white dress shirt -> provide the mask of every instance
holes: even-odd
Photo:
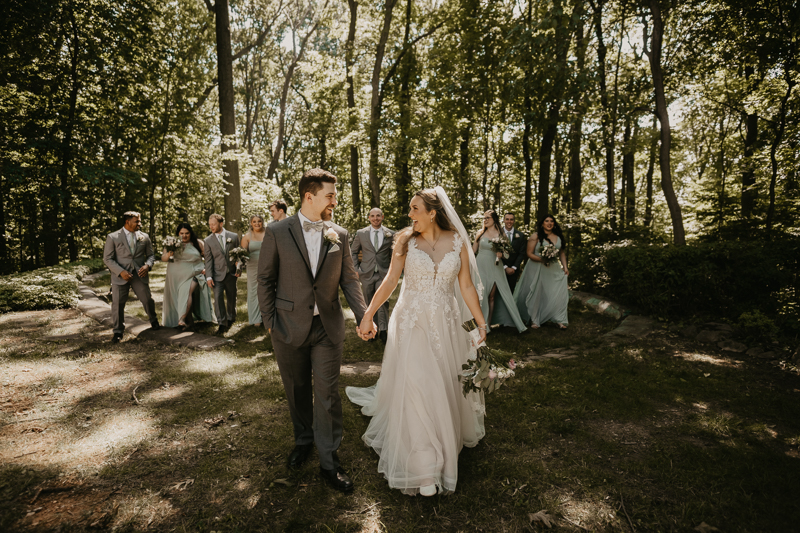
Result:
[[[377,245],[376,252],[382,246],[384,237],[384,233],[381,225],[378,229],[376,229],[370,225],[370,241],[374,247],[375,239],[375,235],[377,232],[378,243],[378,247]]]
[[[304,239],[307,250],[308,251],[309,261],[312,273],[315,277],[318,264],[319,256],[325,229],[323,225],[322,231],[308,230],[310,231],[303,230]],[[298,217],[302,227],[304,221],[312,222],[300,212],[298,212]],[[315,316],[319,315],[319,309],[315,301],[314,311],[313,315]]]

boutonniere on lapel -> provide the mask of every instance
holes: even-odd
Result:
[[[388,238],[392,237],[392,233],[388,230],[389,229],[383,228],[383,232],[384,236]]]
[[[324,240],[327,244],[332,245],[328,252],[329,253],[334,252],[339,250],[340,239],[338,233],[332,228],[328,227],[323,234]]]
[[[144,240],[144,236],[137,234],[137,242],[143,242]]]
[[[231,238],[227,238],[226,241],[226,243],[230,244],[232,241],[232,239]]]
[[[514,238],[517,239],[517,238],[521,238],[521,234],[519,232],[515,232],[514,234]]]

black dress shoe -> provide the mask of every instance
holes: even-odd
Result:
[[[320,468],[320,474],[325,480],[325,481],[335,489],[348,494],[354,490],[354,485],[341,466],[330,470]]]
[[[381,330],[379,333],[379,337],[384,344],[387,342],[388,334],[387,330]]]
[[[296,445],[290,454],[288,460],[288,466],[291,468],[299,468],[307,459],[311,452],[313,448],[313,444],[307,444],[305,445]]]
[[[159,321],[155,321],[151,322],[151,329],[155,331],[159,330],[161,327],[158,322]]]
[[[111,341],[113,343],[118,343],[121,341],[122,337],[122,335],[120,334],[114,334]]]
[[[224,334],[227,330],[226,326],[220,325],[217,330],[216,333],[217,334]]]

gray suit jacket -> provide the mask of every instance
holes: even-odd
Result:
[[[223,281],[227,274],[235,274],[236,268],[235,261],[231,260],[229,254],[230,250],[239,246],[240,242],[238,234],[223,229],[223,238],[225,242],[225,248],[222,249],[216,234],[211,234],[204,240],[205,244],[204,255],[206,274],[206,279],[211,278],[216,282]]]
[[[392,241],[395,232],[386,228],[382,228],[384,233],[383,241],[379,250],[375,250],[374,245],[371,239],[371,225],[357,231],[352,244],[351,251],[352,259],[358,273],[365,279],[371,277],[377,263],[378,272],[381,276],[385,276],[389,269],[392,253]],[[362,255],[361,263],[358,260],[358,252],[361,251]]]
[[[152,243],[148,235],[140,231],[135,232],[134,252],[132,253],[126,238],[124,230],[122,228],[107,236],[103,256],[104,263],[112,274],[111,279],[112,284],[123,285],[130,283],[119,276],[122,271],[127,271],[136,276],[139,269],[146,264],[152,269],[155,259]],[[149,275],[141,279],[144,283],[148,283]]]
[[[339,295],[340,286],[358,324],[362,320],[366,307],[358,277],[351,258],[347,230],[335,224],[325,221],[326,230],[331,227],[339,237],[339,244],[322,242],[316,275],[312,275],[308,253],[299,219],[296,214],[288,218],[268,225],[265,230],[257,271],[258,289],[258,298],[264,326],[272,331],[274,338],[285,344],[299,347],[306,339],[311,329],[315,302],[319,310],[320,318],[330,340],[335,344],[343,342],[345,335],[345,322]]]

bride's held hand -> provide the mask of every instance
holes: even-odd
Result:
[[[361,324],[357,328],[357,333],[362,340],[368,340],[375,337],[376,332],[377,328],[371,318],[363,317]]]

